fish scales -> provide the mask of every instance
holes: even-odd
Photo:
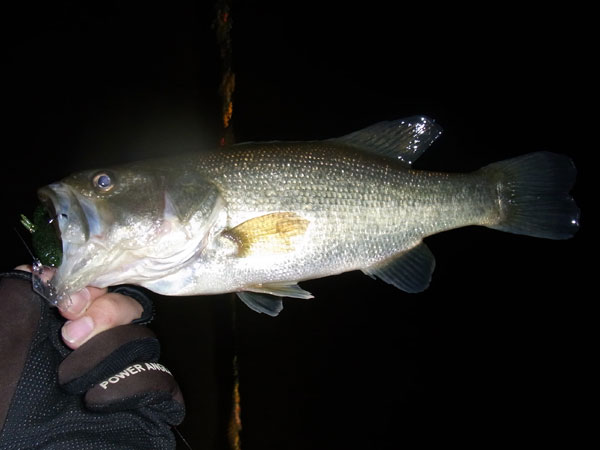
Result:
[[[279,255],[250,255],[246,258],[224,261],[216,254],[206,253],[200,264],[203,272],[202,283],[207,288],[221,289],[223,285],[236,286],[262,282],[299,280],[330,275],[358,269],[386,260],[417,245],[423,237],[456,227],[487,222],[498,214],[494,188],[491,182],[476,174],[449,174],[408,169],[399,162],[334,144],[315,142],[286,144],[277,142],[264,144],[242,144],[228,150],[197,158],[196,169],[218,186],[226,202],[229,218],[228,227],[233,227],[253,217],[278,211],[293,211],[308,218],[311,224],[303,245],[296,252]],[[193,279],[195,270],[190,270],[190,280],[184,284],[190,289],[197,290]]]

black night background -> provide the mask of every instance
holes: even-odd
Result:
[[[233,119],[236,141],[323,139],[343,135],[380,121],[422,114],[435,119],[445,131],[415,165],[419,169],[470,171],[495,161],[538,150],[569,154],[578,166],[578,181],[573,192],[582,212],[580,232],[569,241],[547,241],[470,226],[425,239],[437,262],[430,289],[412,296],[356,272],[300,284],[317,297],[312,300],[284,300],[284,310],[277,319],[255,313],[230,296],[179,298],[155,297],[157,316],[151,326],[160,337],[164,363],[172,370],[184,393],[189,413],[179,429],[194,449],[227,448],[225,436],[231,396],[231,361],[234,351],[239,359],[244,449],[359,449],[416,448],[451,443],[466,448],[486,448],[492,445],[576,445],[575,441],[592,422],[576,412],[586,394],[587,363],[580,351],[591,338],[588,320],[591,300],[582,259],[588,225],[584,184],[592,169],[587,156],[597,137],[585,124],[592,93],[588,83],[591,33],[586,26],[586,11],[549,6],[527,9],[506,2],[481,9],[420,3],[360,3],[233,1],[233,68],[236,74]],[[36,202],[36,189],[77,170],[215,147],[220,137],[220,62],[213,24],[214,2],[164,2],[160,4],[121,2],[56,2],[4,10],[3,51],[2,271],[31,260],[15,233],[20,213],[30,214]]]

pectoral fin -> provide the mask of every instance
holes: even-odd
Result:
[[[306,299],[315,298],[309,291],[304,290],[294,283],[264,283],[259,285],[250,286],[246,288],[249,291],[268,294],[283,297],[288,297]]]
[[[253,253],[270,254],[283,253],[293,251],[301,238],[305,233],[309,225],[309,221],[295,213],[291,212],[278,212],[261,216],[248,220],[225,232],[224,235],[228,237],[238,244],[239,250],[238,256],[243,257]]]
[[[370,276],[373,276],[406,292],[411,293],[423,292],[429,285],[435,265],[435,259],[432,253],[424,243],[420,244],[392,259],[379,265],[363,269],[364,273]]]

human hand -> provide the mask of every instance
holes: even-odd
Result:
[[[66,345],[72,349],[76,349],[94,336],[101,332],[117,326],[130,323],[142,316],[143,308],[139,302],[128,296],[118,292],[110,292],[105,288],[88,287],[71,295],[70,304],[59,308],[60,314],[68,320],[61,329],[62,337]],[[32,267],[28,265],[20,265],[14,269],[32,272]],[[48,268],[44,270],[54,270]]]
[[[83,296],[81,311],[61,312],[73,316],[72,323],[91,312],[98,326],[71,351],[61,339],[61,326],[65,335],[64,318],[32,289],[31,275],[20,271],[0,273],[0,399],[0,449],[40,448],[49,449],[75,448],[83,450],[137,448],[175,449],[175,438],[171,427],[182,422],[185,412],[184,401],[176,381],[166,367],[158,363],[160,348],[158,340],[151,330],[140,324],[150,318],[152,309],[144,295],[131,289],[116,296],[104,290],[89,289]],[[122,325],[116,325],[140,314],[138,309],[127,306],[133,296],[143,303],[141,319]],[[94,310],[108,304],[106,314]]]

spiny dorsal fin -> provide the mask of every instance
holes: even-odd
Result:
[[[238,256],[243,257],[253,253],[269,254],[282,253],[293,251],[298,240],[306,231],[309,224],[308,220],[293,212],[278,212],[264,215],[248,220],[225,232],[224,234],[238,244],[239,250]]]
[[[420,157],[424,152],[442,133],[442,128],[426,116],[414,116],[408,118],[392,121],[381,122],[347,135],[329,140],[337,141],[383,156],[393,158],[410,165]]]

